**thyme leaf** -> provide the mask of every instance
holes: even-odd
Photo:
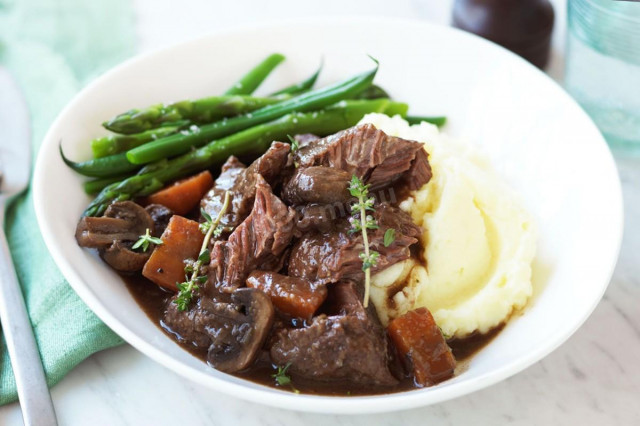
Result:
[[[391,228],[390,228],[385,231],[385,232],[383,240],[383,243],[385,247],[389,247],[395,240],[395,233],[396,235],[395,229]]]
[[[277,367],[277,371],[274,375],[273,373],[271,377],[275,378],[276,384],[279,386],[284,386],[289,385],[296,394],[298,394],[301,392],[293,386],[291,378],[287,373],[287,371],[291,365],[290,361],[287,365]]]
[[[132,250],[136,250],[141,248],[143,252],[146,252],[149,248],[151,244],[160,245],[164,242],[159,238],[151,236],[149,228],[147,228],[144,235],[139,236],[139,239],[132,245]]]
[[[288,138],[290,142],[290,147],[291,153],[294,153],[299,150],[299,143],[295,138],[290,135],[287,135]]]

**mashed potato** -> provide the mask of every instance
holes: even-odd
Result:
[[[525,306],[532,293],[531,266],[536,246],[536,233],[531,218],[518,203],[513,193],[492,171],[490,165],[468,147],[440,135],[436,127],[427,123],[411,126],[399,116],[391,118],[381,114],[368,114],[360,123],[370,123],[389,134],[422,142],[429,153],[433,172],[433,179],[401,203],[401,208],[409,213],[415,222],[425,230],[422,239],[427,268],[410,259],[373,276],[371,297],[383,323],[414,308],[427,307],[446,336],[464,337],[476,331],[484,333],[506,320],[512,312]]]

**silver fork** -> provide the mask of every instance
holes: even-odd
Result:
[[[52,426],[57,425],[55,413],[46,382],[45,375],[19,283],[16,274],[4,231],[6,204],[25,190],[29,182],[31,158],[29,120],[25,101],[17,85],[6,70],[0,67],[0,319],[14,374],[25,425]]]

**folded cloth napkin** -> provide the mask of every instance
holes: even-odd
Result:
[[[33,142],[33,152],[37,153],[44,134],[57,114],[76,92],[94,76],[132,54],[134,49],[134,27],[132,9],[129,0],[0,0],[0,63],[13,73],[23,89],[31,112]],[[93,353],[122,343],[121,339],[100,321],[77,296],[60,273],[49,254],[40,234],[33,207],[32,192],[29,190],[11,205],[7,214],[6,232],[47,377],[49,386],[54,385],[76,365]],[[3,336],[0,348],[0,405],[15,401],[17,397],[15,383],[5,342]]]

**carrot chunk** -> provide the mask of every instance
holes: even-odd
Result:
[[[193,221],[177,215],[173,215],[161,237],[163,244],[157,246],[143,268],[142,275],[160,286],[173,291],[177,291],[176,283],[185,281],[185,260],[197,258],[205,236],[200,231],[198,222]]]
[[[172,185],[162,189],[150,195],[141,201],[143,205],[155,204],[160,204],[166,206],[178,215],[185,215],[195,208],[199,203],[202,198],[211,188],[214,182],[211,174],[209,170],[176,182]]]
[[[412,368],[416,383],[422,386],[431,386],[449,378],[453,375],[455,367],[455,359],[441,332],[435,322],[430,312],[425,308],[420,308],[409,312],[391,321],[388,327],[388,333],[395,346]]]
[[[259,271],[253,271],[246,281],[247,287],[256,288],[262,291],[270,297],[274,306],[282,312],[296,318],[310,319],[327,297],[327,288],[323,285],[314,285],[310,282],[304,279],[281,275],[273,272]]]

